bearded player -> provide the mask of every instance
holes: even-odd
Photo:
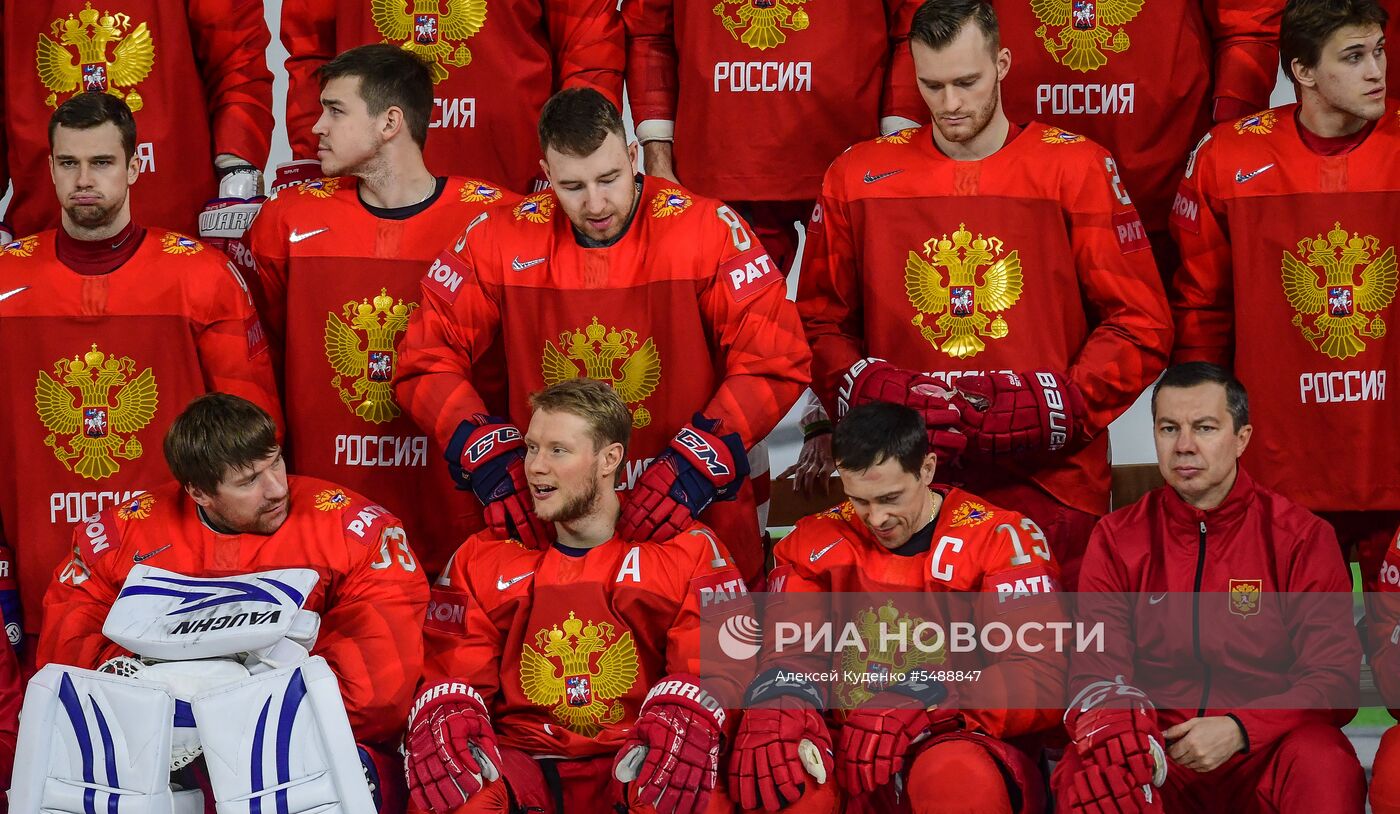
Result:
[[[524,444],[526,477],[537,517],[553,525],[557,543],[533,550],[485,532],[472,536],[457,552],[434,593],[428,623],[426,686],[412,710],[407,741],[408,782],[413,806],[427,811],[587,813],[608,810],[666,814],[730,810],[716,783],[728,707],[734,707],[746,676],[700,675],[700,628],[752,607],[744,583],[729,553],[707,528],[694,522],[670,536],[629,543],[616,532],[623,511],[616,485],[626,457],[633,416],[612,386],[590,379],[570,379],[535,394]]]

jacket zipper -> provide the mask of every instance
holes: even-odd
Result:
[[[1198,540],[1198,556],[1194,581],[1193,604],[1193,649],[1195,657],[1203,666],[1204,677],[1197,717],[1205,717],[1212,680],[1211,666],[1204,659],[1201,646],[1199,607],[1205,562],[1207,531],[1205,521],[1201,519],[1199,523]]]

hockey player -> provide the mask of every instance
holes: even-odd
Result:
[[[1376,583],[1376,591],[1367,593],[1368,634],[1367,640],[1370,650],[1370,662],[1375,683],[1392,716],[1400,719],[1400,531],[1397,532],[1382,561]],[[1383,735],[1372,765],[1372,779],[1369,795],[1371,810],[1377,814],[1400,814],[1400,727],[1393,726]]]
[[[1260,482],[1321,515],[1334,526],[1346,549],[1359,548],[1364,585],[1373,586],[1385,545],[1400,520],[1400,443],[1384,384],[1400,372],[1400,343],[1386,327],[1397,320],[1395,258],[1400,232],[1388,201],[1400,201],[1400,165],[1389,159],[1400,145],[1400,105],[1386,101],[1384,37],[1385,13],[1373,0],[1292,0],[1284,10],[1280,57],[1301,101],[1214,128],[1198,145],[1174,203],[1171,230],[1180,246],[1183,266],[1174,279],[1172,301],[1178,338],[1173,361],[1206,360],[1230,369],[1257,395],[1255,417],[1262,441],[1251,446],[1248,459]],[[1319,457],[1302,452],[1295,441],[1325,438],[1327,454],[1347,463],[1342,474],[1319,478]]]
[[[1361,812],[1366,782],[1352,746],[1340,729],[1354,714],[1361,653],[1352,628],[1350,578],[1327,523],[1253,480],[1237,461],[1251,441],[1249,400],[1242,385],[1221,367],[1192,362],[1168,369],[1153,391],[1154,438],[1164,485],[1097,524],[1084,562],[1078,599],[1082,622],[1103,625],[1105,648],[1073,654],[1070,691],[1075,696],[1064,721],[1073,742],[1052,776],[1056,798],[1068,813],[1086,812],[1292,810],[1322,812]]]
[[[6,540],[16,551],[26,631],[39,632],[42,596],[54,569],[69,551],[70,525],[164,481],[169,476],[153,451],[185,403],[199,394],[218,389],[248,398],[275,416],[281,416],[265,339],[243,280],[222,254],[183,234],[145,226],[130,212],[139,163],[135,122],[125,103],[109,94],[80,94],[57,108],[49,124],[51,179],[59,200],[62,226],[0,245],[0,371],[13,385],[0,400],[0,420],[11,429],[0,442],[0,458],[11,463],[0,476],[0,515]]]
[[[1163,367],[1170,342],[1170,316],[1142,226],[1109,154],[1082,136],[1040,123],[1014,124],[1002,112],[998,88],[1012,66],[1010,52],[1000,47],[995,12],[980,0],[928,0],[914,17],[910,38],[919,85],[934,125],[857,145],[835,160],[812,217],[797,302],[812,349],[814,388],[838,422],[848,408],[873,399],[895,400],[928,411],[935,449],[946,465],[966,442],[970,461],[963,472],[944,465],[944,478],[964,481],[975,493],[1034,518],[1054,548],[1070,587],[1093,520],[1108,509],[1109,473],[1106,429]],[[941,429],[948,403],[939,388],[956,389],[962,438]]]
[[[180,414],[164,441],[165,458],[177,483],[134,495],[74,529],[72,557],[57,570],[44,600],[49,612],[39,646],[38,665],[55,662],[94,670],[115,657],[131,655],[103,635],[104,619],[134,564],[144,564],[192,577],[246,573],[283,568],[312,568],[322,577],[302,606],[320,615],[319,635],[309,653],[324,657],[337,677],[352,731],[382,784],[399,776],[387,756],[397,741],[422,664],[421,628],[428,597],[427,582],[398,520],[388,510],[328,481],[287,475],[273,420],[250,401],[215,392],[196,399]]]
[[[359,45],[384,42],[401,48],[428,63],[434,87],[430,126],[437,131],[426,149],[427,162],[439,172],[491,179],[521,193],[542,189],[534,131],[542,106],[553,92],[573,86],[597,89],[619,106],[622,100],[624,37],[616,3],[608,0],[490,0],[471,0],[284,0],[281,12],[281,39],[288,52],[287,133],[295,158],[312,158],[319,148],[311,127],[320,115],[318,69],[341,51]]]
[[[406,743],[408,779],[413,806],[430,812],[508,812],[527,810],[563,814],[618,810],[664,814],[730,810],[716,782],[728,707],[735,707],[746,677],[720,670],[701,676],[701,619],[708,628],[752,607],[745,585],[724,545],[704,526],[694,522],[665,535],[633,543],[616,533],[622,509],[615,485],[623,470],[634,417],[614,388],[595,380],[574,378],[549,387],[531,397],[532,414],[524,440],[526,476],[535,512],[556,529],[557,543],[533,550],[483,531],[462,544],[434,593],[427,629],[425,688],[413,706]]]
[[[436,438],[419,430],[393,397],[398,348],[412,311],[419,307],[419,281],[436,254],[485,208],[511,197],[496,184],[476,179],[436,176],[424,165],[422,153],[432,109],[432,82],[427,67],[410,53],[388,44],[352,48],[321,67],[323,115],[314,128],[321,145],[321,167],[333,176],[287,188],[262,208],[251,235],[262,293],[261,312],[282,362],[293,472],[328,479],[374,497],[403,520],[430,575],[438,573],[457,544],[481,527],[479,504],[461,500],[441,472],[442,448]],[[480,367],[473,379],[489,383],[493,377]]]
[[[220,198],[208,224],[222,239],[239,233],[257,204],[245,201],[261,194],[261,168],[267,163],[273,126],[272,76],[264,58],[271,38],[258,0],[131,0],[119,4],[87,3],[77,0],[4,0],[0,13],[3,24],[3,131],[0,135],[0,193],[11,180],[15,190],[7,215],[19,236],[60,225],[48,203],[43,125],[49,112],[79,93],[97,91],[125,101],[140,123],[145,140],[136,145],[136,166],[141,176],[134,212],[137,222],[194,234],[197,217],[208,199]]]
[[[613,382],[631,411],[634,433],[618,488],[633,492],[618,526],[620,537],[639,540],[675,536],[698,515],[731,547],[746,578],[757,577],[763,561],[745,452],[768,434],[807,384],[809,353],[780,272],[743,220],[730,208],[658,179],[634,174],[636,147],[627,145],[617,108],[595,90],[563,90],[546,105],[538,130],[552,190],[526,197],[512,209],[498,207],[466,226],[457,242],[442,252],[423,280],[422,307],[411,316],[396,393],[408,412],[445,444],[453,472],[486,506],[486,519],[495,528],[538,548],[548,531],[530,516],[517,427],[528,418],[527,393],[566,379],[584,376]],[[491,418],[472,371],[496,343],[505,345],[507,414]]]
[[[1062,699],[1065,662],[1043,629],[1026,637],[1027,650],[961,661],[963,654],[904,652],[886,662],[876,655],[884,638],[873,633],[855,661],[848,654],[791,657],[772,653],[750,691],[729,764],[732,795],[747,809],[769,809],[801,799],[800,811],[829,810],[810,799],[820,788],[792,751],[801,737],[834,754],[834,775],[851,812],[1035,812],[1043,809],[1043,780],[1030,757],[1005,741],[1052,728]],[[771,589],[802,603],[818,593],[891,598],[889,621],[903,614],[966,607],[973,624],[1063,619],[1058,596],[1058,565],[1034,521],[956,488],[932,485],[937,464],[921,413],[902,405],[877,403],[854,408],[834,430],[833,449],[848,500],[838,508],[805,518],[775,547]],[[920,666],[939,671],[981,670],[979,680],[956,683],[920,677]],[[837,670],[843,678],[829,685],[778,676],[804,672]],[[953,619],[917,618],[909,623],[933,622],[948,630]],[[904,679],[866,680],[882,668]],[[819,710],[833,708],[830,734]],[[884,618],[885,608],[871,608],[865,614]],[[913,612],[900,605],[907,600],[918,605]],[[778,605],[777,617],[795,612]]]

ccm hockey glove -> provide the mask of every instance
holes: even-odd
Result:
[[[546,548],[552,541],[552,528],[538,518],[529,502],[529,489],[524,470],[524,445],[520,431],[503,418],[477,414],[459,424],[444,452],[451,475],[459,488],[472,490],[484,508],[484,519],[493,532],[503,537],[517,539],[528,548]]]
[[[620,538],[633,541],[668,539],[679,534],[712,502],[734,499],[749,471],[748,457],[737,433],[717,434],[718,422],[696,413],[691,424],[684,426],[636,482],[632,494],[623,508],[616,532]]]

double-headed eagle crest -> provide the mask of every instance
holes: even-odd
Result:
[[[354,414],[371,423],[386,423],[398,417],[402,412],[394,400],[392,386],[396,371],[396,340],[406,329],[411,311],[418,307],[416,303],[395,302],[383,288],[373,300],[348,301],[342,308],[343,319],[332,312],[328,313],[324,337],[327,360],[335,372],[331,382],[345,404]],[[344,379],[353,379],[346,388]]]
[[[637,650],[630,631],[624,631],[619,637],[611,623],[578,620],[572,611],[563,623],[537,633],[535,639],[538,650],[526,643],[522,648],[520,663],[520,686],[531,703],[548,708],[555,719],[569,730],[585,737],[594,737],[605,725],[618,722],[626,712],[620,699],[631,689],[640,671]]]
[[[595,315],[589,325],[580,330],[560,332],[558,344],[546,339],[542,361],[542,374],[546,386],[581,376],[611,383],[619,395],[632,411],[633,427],[645,427],[651,422],[651,414],[641,403],[655,391],[661,378],[660,354],[652,338],[641,339],[634,330],[602,326]]]
[[[1337,222],[1327,234],[1299,240],[1297,256],[1285,250],[1282,262],[1282,285],[1289,303],[1297,312],[1291,321],[1312,347],[1332,359],[1342,360],[1359,354],[1367,348],[1362,338],[1379,338],[1385,335],[1386,326],[1379,313],[1391,305],[1397,290],[1397,262],[1394,246],[1379,252],[1379,240],[1373,236],[1349,235]]]
[[[917,639],[915,628],[924,621],[898,610],[890,600],[878,609],[871,607],[857,613],[855,621],[864,649],[853,644],[841,650],[841,671],[843,679],[837,686],[837,695],[842,706],[849,709],[860,706],[891,685],[899,682],[900,676],[924,664],[944,664],[948,657],[943,647],[921,649],[914,646]],[[847,678],[857,676],[858,680],[852,681]]]
[[[1042,23],[1035,31],[1046,49],[1057,62],[1073,70],[1084,72],[1093,71],[1107,64],[1108,59],[1103,50],[1120,54],[1131,46],[1125,26],[1140,13],[1145,0],[1030,0],[1031,10]],[[1058,28],[1054,36],[1049,34],[1048,27]]]
[[[148,76],[154,64],[154,45],[151,33],[144,22],[133,27],[128,14],[94,10],[88,1],[82,11],[54,21],[50,26],[52,37],[40,34],[37,47],[36,64],[40,80],[51,92],[44,102],[55,109],[60,102],[58,95],[90,91],[107,92],[123,100],[134,113],[143,107],[142,98],[134,87]],[[117,88],[133,88],[124,93]]]
[[[810,22],[808,14],[800,8],[794,10],[788,7],[804,5],[808,0],[722,0],[714,5],[712,12],[721,19],[724,28],[737,40],[754,49],[764,50],[778,46],[786,42],[787,36],[782,29],[800,32],[809,27]],[[726,6],[735,6],[732,16]]]
[[[157,385],[150,367],[136,374],[136,363],[130,358],[104,354],[93,344],[91,350],[81,357],[59,360],[54,366],[54,376],[40,370],[35,391],[35,403],[39,418],[50,432],[45,441],[65,467],[83,477],[98,480],[120,471],[116,457],[132,461],[142,455],[143,447],[134,434],[149,424],[157,409]],[[59,435],[70,436],[60,444]]]
[[[408,10],[405,0],[371,0],[371,13],[374,24],[386,42],[401,43],[402,48],[417,56],[429,65],[434,84],[447,79],[450,74],[444,66],[465,67],[473,60],[465,41],[480,32],[485,22],[487,11],[487,0],[411,0],[412,9]]]
[[[920,312],[911,320],[925,339],[935,348],[957,359],[969,358],[986,349],[982,337],[1001,339],[1009,333],[1009,327],[1000,313],[1013,307],[1021,296],[1023,285],[1021,266],[1017,249],[1000,258],[1004,247],[1001,239],[979,235],[975,238],[961,223],[953,234],[929,239],[922,245],[927,261],[914,251],[909,252],[905,270],[906,291],[912,305]],[[937,315],[932,326],[925,323],[925,315]]]

